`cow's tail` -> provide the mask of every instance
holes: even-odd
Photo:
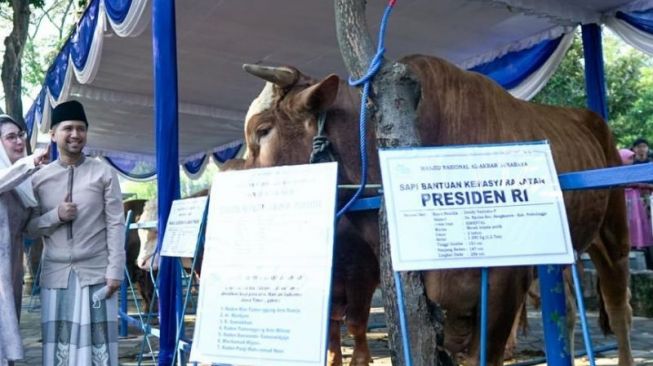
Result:
[[[597,276],[597,293],[598,303],[599,315],[598,319],[599,325],[604,335],[608,335],[613,333],[610,326],[609,322],[609,318],[607,312],[605,308],[605,304],[603,298],[602,292],[600,286],[600,280]]]

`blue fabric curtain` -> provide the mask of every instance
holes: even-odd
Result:
[[[152,7],[153,63],[155,99],[154,113],[156,140],[156,146],[165,146],[165,149],[157,149],[158,193],[158,228],[159,232],[157,247],[160,250],[167,220],[173,200],[180,197],[178,158],[178,90],[175,7],[174,0],[153,0]],[[158,360],[160,366],[171,366],[173,356],[175,352],[176,327],[178,318],[181,314],[181,293],[180,272],[177,258],[162,256],[159,270],[160,322],[160,347]]]
[[[653,34],[653,8],[643,11],[639,11],[626,13],[622,12],[617,12],[616,16],[617,18],[625,21],[629,24],[638,29],[649,34]]]
[[[69,40],[64,45],[51,66],[46,75],[45,84],[54,98],[58,100],[63,87],[67,71],[69,53],[71,45]]]
[[[187,172],[191,174],[197,174],[201,169],[209,155],[205,155],[201,157],[201,158],[190,161],[187,162],[183,164]]]
[[[491,78],[506,89],[511,89],[517,86],[545,63],[554,52],[562,40],[562,35],[558,38],[544,41],[524,50],[509,53],[490,62],[473,67],[471,71],[479,72]]]
[[[117,23],[122,23],[126,17],[132,4],[132,0],[104,0],[105,7],[108,17],[112,20]]]
[[[143,180],[151,178],[156,175],[156,170],[152,170],[148,172],[134,172],[139,164],[139,160],[128,159],[120,157],[114,156],[104,156],[104,159],[115,169],[125,176],[137,180]]]
[[[58,152],[57,146],[55,142],[51,142],[50,145],[50,157],[51,161],[53,161],[57,160],[59,155]]]
[[[606,87],[604,73],[604,64],[603,59],[601,30],[600,26],[596,24],[588,24],[582,26],[582,35],[585,65],[585,76],[588,108],[601,116],[607,121],[608,119],[608,114],[606,94]]]
[[[39,93],[34,102],[30,108],[25,118],[25,121],[27,126],[29,137],[31,138],[34,128],[36,121],[41,120],[43,108],[45,100],[46,92],[45,94],[45,89],[41,89],[40,93]]]
[[[99,6],[100,0],[93,0],[87,8],[84,15],[79,22],[77,30],[71,38],[70,40],[71,46],[70,50],[73,63],[77,69],[82,69],[86,64],[90,48],[92,42],[98,19],[99,11]]]
[[[220,163],[223,163],[227,161],[236,157],[238,153],[241,149],[243,145],[242,143],[213,153],[213,156],[216,161]]]
[[[653,57],[653,3],[650,9],[625,13],[623,12],[618,12],[612,16],[606,18],[606,24],[610,29],[627,43],[637,49]]]

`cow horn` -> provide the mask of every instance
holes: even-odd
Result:
[[[243,69],[247,72],[253,75],[275,84],[283,88],[289,86],[293,85],[297,82],[299,75],[298,71],[289,67],[279,67],[265,66],[250,64],[244,64]]]

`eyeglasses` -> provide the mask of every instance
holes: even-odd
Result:
[[[16,133],[10,133],[2,137],[7,141],[14,142],[15,142],[19,139],[24,140],[26,139],[27,135],[26,131],[20,131]]]

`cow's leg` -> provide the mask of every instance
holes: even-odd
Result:
[[[628,256],[624,254],[623,258],[611,259],[609,252],[601,242],[596,242],[587,250],[596,268],[599,279],[599,295],[602,299],[604,310],[607,314],[609,325],[609,329],[604,329],[604,331],[611,331],[615,334],[619,351],[619,366],[629,366],[634,364],[632,356],[630,340],[630,332],[632,317],[632,311],[630,303]]]
[[[475,329],[477,308],[480,296],[479,286],[480,270],[453,269],[451,270],[436,270],[422,272],[422,277],[427,297],[431,303],[440,307],[445,314],[443,347],[452,355],[452,360],[464,355],[470,346]]]
[[[342,321],[337,319],[331,318],[329,326],[329,342],[327,358],[327,366],[342,366],[342,355],[340,337],[340,330]]]
[[[346,322],[349,333],[354,337],[354,351],[350,362],[350,366],[367,366],[372,360],[367,340],[367,331],[371,302],[374,291],[378,282],[369,281],[366,283],[361,283],[360,286],[348,286],[347,291],[347,301]]]
[[[508,267],[504,268],[490,268],[488,295],[487,353],[487,365],[499,366],[503,364],[504,352],[513,324],[519,310],[523,306],[528,289],[532,280],[532,269],[528,267]],[[478,365],[480,352],[480,324],[476,327],[469,351],[469,365]],[[480,313],[480,301],[479,303],[479,315]]]
[[[367,366],[372,360],[367,341],[367,329],[372,298],[374,292],[380,281],[379,263],[370,243],[372,239],[366,239],[361,235],[361,230],[352,224],[348,219],[344,219],[340,224],[337,238],[334,277],[334,281],[339,278],[344,292],[341,296],[345,297],[345,319],[349,333],[354,337],[354,347],[350,366]],[[332,296],[332,307],[338,301],[336,296]],[[338,284],[334,283],[333,289],[338,289]]]
[[[524,329],[526,327],[527,317],[526,300],[518,311],[513,322],[509,337],[506,343],[504,354],[504,359],[510,359],[514,357],[514,353],[517,346],[517,342],[518,332],[520,328]]]
[[[141,300],[139,304],[141,311],[146,315],[149,311],[150,299],[149,294],[147,290],[147,283],[148,279],[147,272],[139,268],[134,265],[133,273],[131,273],[131,277],[133,285],[140,296]]]
[[[344,281],[344,277],[341,268],[340,261],[335,261],[333,271],[331,293],[331,308],[329,328],[329,341],[327,359],[327,366],[342,366],[341,333],[341,327],[345,314],[347,303]],[[341,241],[339,237],[336,246]]]
[[[595,240],[588,250],[590,256],[596,268],[599,281],[600,292],[599,296],[602,296],[604,309],[608,315],[609,327],[616,336],[619,349],[619,366],[633,365],[633,361],[630,340],[630,332],[632,317],[632,310],[629,302],[630,298],[629,283],[629,269],[628,256],[630,248],[628,237],[628,231],[626,219],[626,210],[623,190],[613,189],[610,193],[609,203],[604,221],[600,231],[600,240]]]

